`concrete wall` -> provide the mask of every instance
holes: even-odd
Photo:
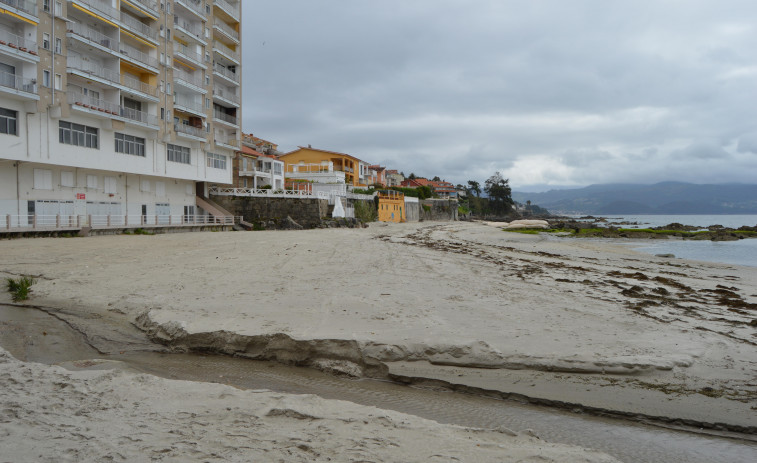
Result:
[[[234,215],[244,217],[244,220],[251,223],[274,222],[278,224],[290,217],[296,222],[305,228],[315,228],[320,226],[322,218],[328,217],[328,200],[323,199],[273,198],[222,196],[211,195],[210,199]]]
[[[418,222],[420,219],[420,202],[405,202],[406,210],[406,222]]]
[[[438,199],[427,199],[421,201],[419,210],[420,220],[425,221],[454,221],[458,220],[458,203],[456,200]]]

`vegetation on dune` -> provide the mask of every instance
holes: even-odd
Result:
[[[13,302],[23,301],[28,299],[31,286],[37,282],[34,278],[27,276],[23,276],[16,279],[10,278],[6,278],[7,286],[7,291],[11,294]]]

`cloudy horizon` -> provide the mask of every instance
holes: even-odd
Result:
[[[344,1],[248,0],[243,2],[243,130],[279,144],[283,152],[306,146],[349,153],[367,161],[417,175],[438,176],[457,184],[473,179],[481,182],[499,170],[517,191],[605,183],[652,183],[671,180],[698,183],[753,182],[757,168],[757,69],[753,47],[757,40],[757,3],[747,0],[715,2],[698,0],[617,2],[580,0],[505,1],[487,0]]]

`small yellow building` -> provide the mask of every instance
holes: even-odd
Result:
[[[366,178],[370,176],[368,169],[368,163],[348,154],[324,150],[316,149],[309,147],[299,147],[295,150],[280,156],[278,158],[286,163],[285,172],[290,173],[295,171],[295,166],[300,165],[306,166],[319,165],[327,165],[331,164],[334,171],[345,172],[345,184],[357,187],[367,187]]]
[[[405,207],[404,194],[400,192],[392,190],[382,190],[377,193],[378,199],[378,220],[382,222],[394,222],[398,223],[406,221],[406,212]]]

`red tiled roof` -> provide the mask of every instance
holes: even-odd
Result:
[[[298,149],[283,154],[279,157],[284,157],[294,153],[300,150],[307,149],[315,151],[344,156],[354,159],[360,162],[366,162],[354,156],[344,153],[333,151],[314,148],[310,147],[306,147],[298,146]]]
[[[260,157],[261,156],[267,156],[261,153],[260,153],[253,149],[247,146],[243,145],[241,149],[237,151],[239,152],[246,155],[256,156]]]

